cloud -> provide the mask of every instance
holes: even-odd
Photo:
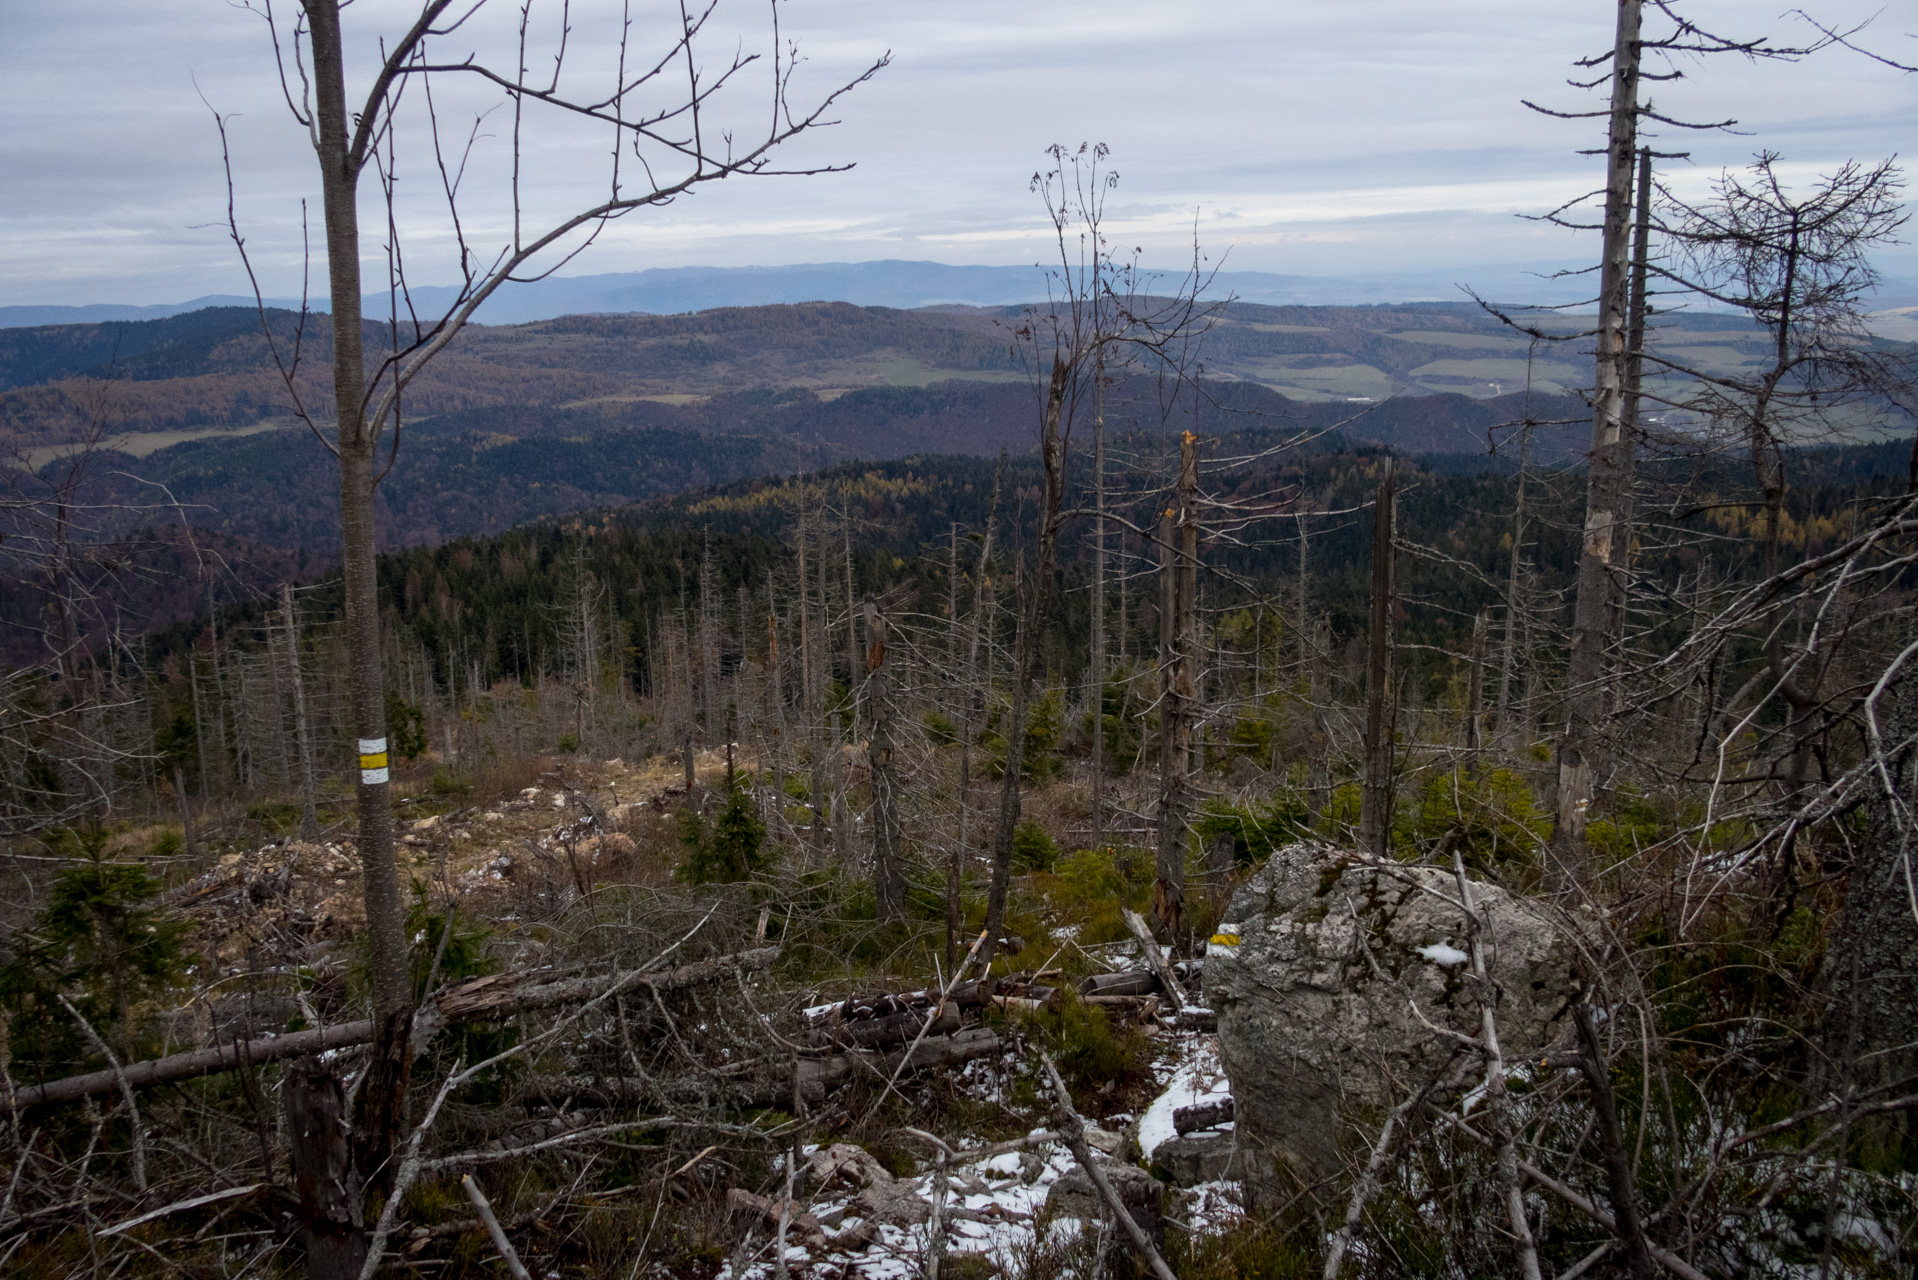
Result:
[[[1018,264],[1044,254],[1047,227],[1026,184],[1051,141],[1105,140],[1122,179],[1111,206],[1113,228],[1157,261],[1176,261],[1194,234],[1241,270],[1324,273],[1561,258],[1579,246],[1518,218],[1597,185],[1597,121],[1553,121],[1523,109],[1520,98],[1587,110],[1595,101],[1565,86],[1572,59],[1608,46],[1610,5],[1538,5],[1530,0],[1347,0],[1217,0],[1201,7],[1142,0],[1004,0],[902,5],[893,0],[793,0],[781,5],[782,35],[800,40],[799,94],[822,92],[890,49],[894,65],[842,103],[837,124],[792,149],[792,165],[857,162],[850,173],[725,183],[615,223],[569,273],[899,257]],[[230,117],[242,225],[269,293],[298,293],[302,259],[302,198],[317,211],[312,153],[283,103],[263,21],[219,0],[66,0],[11,9],[0,51],[0,303],[155,302],[246,288],[224,226],[226,192],[208,103]],[[1797,173],[1894,153],[1918,107],[1918,82],[1841,51],[1787,66],[1715,59],[1656,89],[1659,109],[1696,118],[1739,117],[1744,134],[1671,134],[1659,144],[1693,153],[1668,171],[1691,188],[1763,145],[1783,151]],[[399,135],[407,174],[400,218],[417,279],[454,279],[456,246],[436,197],[422,116]],[[527,188],[535,220],[594,197],[602,180],[608,140],[598,131],[538,133]],[[510,232],[503,190],[508,117],[487,118],[467,178],[469,234],[489,254]],[[1731,32],[1804,38],[1790,21],[1730,0],[1694,1],[1685,11]],[[413,7],[400,0],[359,0],[346,14],[356,68]],[[500,5],[443,44],[448,56],[510,47],[512,8]],[[618,7],[575,0],[573,57],[606,66],[614,47],[598,20]],[[728,0],[713,49],[764,49],[763,6]],[[764,63],[744,73],[734,127],[762,127]],[[482,100],[468,84],[436,99],[449,126]],[[1876,0],[1833,0],[1820,15],[1839,24],[1871,16]],[[677,8],[635,3],[641,37],[659,33]],[[369,182],[368,249],[380,235]],[[1899,38],[1888,18],[1871,32],[1883,43]],[[539,68],[552,46],[536,42],[530,64]]]

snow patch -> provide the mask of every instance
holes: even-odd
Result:
[[[1469,954],[1445,943],[1436,943],[1416,949],[1418,954],[1431,962],[1444,967],[1456,966],[1470,960]]]
[[[1215,1041],[1207,1036],[1196,1043],[1189,1057],[1176,1068],[1165,1089],[1153,1102],[1140,1121],[1138,1141],[1143,1155],[1149,1161],[1159,1144],[1175,1136],[1174,1111],[1179,1108],[1231,1097],[1230,1083],[1223,1070]]]

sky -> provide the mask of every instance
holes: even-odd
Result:
[[[797,41],[798,65],[781,58],[796,112],[890,53],[890,63],[833,105],[828,120],[775,153],[789,169],[852,164],[847,172],[728,180],[610,226],[560,274],[893,259],[1022,266],[1048,256],[1051,227],[1029,181],[1051,143],[1105,142],[1119,180],[1107,199],[1106,227],[1116,243],[1163,267],[1200,251],[1233,269],[1308,275],[1365,275],[1589,259],[1589,239],[1528,219],[1599,185],[1603,120],[1553,120],[1525,109],[1521,98],[1566,111],[1595,110],[1601,99],[1568,86],[1574,59],[1610,48],[1611,0],[1185,0],[783,0],[777,7],[781,43]],[[169,303],[250,288],[227,226],[228,190],[215,114],[226,121],[234,215],[267,295],[298,296],[306,263],[319,283],[315,155],[284,101],[259,0],[0,0],[0,304]],[[1664,133],[1654,145],[1692,154],[1663,173],[1689,196],[1762,147],[1781,153],[1787,174],[1804,181],[1850,158],[1882,160],[1918,134],[1918,80],[1839,48],[1790,66],[1723,57],[1688,61],[1653,97],[1662,114],[1739,121],[1736,132]],[[511,239],[511,111],[467,76],[436,90],[434,108],[454,168],[470,133],[457,224],[482,259]],[[528,108],[522,120],[521,227],[532,230],[598,200],[609,182],[610,137],[601,126]],[[419,92],[401,115],[395,224],[414,282],[453,284],[460,261]],[[563,84],[589,93],[616,71],[618,2],[573,0]],[[768,131],[773,66],[765,55],[717,89],[702,128],[743,145]],[[770,53],[768,0],[724,0],[703,36],[697,61],[709,86],[735,52]],[[1810,6],[1825,22],[1847,26],[1879,15],[1860,41],[1905,63],[1918,62],[1918,11],[1879,0],[1827,0]],[[1814,34],[1793,16],[1752,0],[1692,0],[1683,11],[1706,28],[1793,44]],[[350,96],[364,90],[381,36],[404,28],[416,2],[359,0],[346,10]],[[441,58],[514,61],[516,9],[494,3],[434,46]],[[656,60],[671,42],[678,6],[633,0],[628,67]],[[383,278],[387,212],[370,177],[360,203],[368,270]],[[558,3],[535,4],[526,61],[541,76],[552,67]],[[1884,255],[1888,272],[1918,276],[1918,255],[1907,245]],[[685,81],[664,77],[648,104],[668,106]],[[282,40],[296,0],[277,0]]]

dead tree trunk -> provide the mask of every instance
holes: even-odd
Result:
[[[287,662],[290,693],[294,714],[295,738],[302,798],[301,838],[310,843],[319,840],[313,754],[299,653],[299,633],[291,583],[282,583],[282,607],[287,639]]]
[[[902,866],[903,853],[897,799],[898,774],[894,759],[892,695],[886,662],[889,633],[887,615],[879,605],[869,599],[865,606],[867,652],[864,665],[869,727],[868,753],[872,782],[874,880],[879,918],[884,922],[899,922],[905,919],[905,885]]]
[[[1023,757],[1031,688],[1041,648],[1039,631],[1049,605],[1064,488],[1065,443],[1061,431],[1061,419],[1072,374],[1070,361],[1054,356],[1041,427],[1040,450],[1044,476],[1044,492],[1036,570],[1020,593],[1011,677],[1011,704],[1005,738],[1006,757],[993,844],[993,867],[985,925],[987,936],[981,962],[989,966],[1002,930],[1011,874],[1013,835],[1021,816]]]
[[[1526,417],[1520,426],[1519,452],[1509,572],[1505,604],[1505,622],[1496,712],[1497,744],[1508,754],[1516,749],[1518,742],[1512,709],[1512,686],[1518,658],[1519,596],[1521,584],[1526,518],[1528,468],[1532,429],[1529,389],[1528,385]]]
[[[1091,595],[1091,631],[1089,683],[1092,719],[1091,766],[1091,845],[1096,849],[1104,844],[1105,749],[1103,699],[1106,670],[1105,586],[1107,553],[1104,418],[1104,351],[1101,347],[1095,373],[1094,468],[1095,511],[1093,581]]]
[[[1153,916],[1170,937],[1180,928],[1184,901],[1185,833],[1191,804],[1188,777],[1191,771],[1196,653],[1197,511],[1197,437],[1190,432],[1182,434],[1180,474],[1175,493],[1175,506],[1161,516],[1161,653],[1160,658],[1161,772],[1156,837],[1156,864],[1152,906]]]
[[[1918,791],[1918,673],[1910,656],[1902,670],[1877,699],[1873,712],[1879,728],[1870,745],[1873,775],[1863,838],[1855,844],[1845,899],[1826,954],[1821,982],[1829,997],[1821,1037],[1831,1080],[1848,1078],[1855,1088],[1865,1088],[1918,1071],[1918,1050],[1913,1047],[1912,1029],[1918,1026],[1918,981],[1912,958],[1918,955],[1918,819],[1913,810]],[[1907,630],[1907,645],[1918,646],[1918,626]]]
[[[1391,822],[1392,732],[1391,689],[1394,679],[1392,626],[1394,599],[1396,473],[1390,457],[1376,493],[1373,545],[1364,782],[1361,800],[1360,847],[1374,856],[1383,857],[1388,853]]]
[[[1642,401],[1643,357],[1648,314],[1648,272],[1653,154],[1648,146],[1639,150],[1637,159],[1636,196],[1621,400],[1621,426],[1615,454],[1618,514],[1614,527],[1611,559],[1613,571],[1607,644],[1616,674],[1624,662],[1623,652],[1629,608],[1629,569],[1633,534],[1634,486]]]
[[[1594,788],[1599,733],[1605,709],[1604,657],[1615,566],[1613,556],[1620,505],[1618,454],[1622,423],[1640,46],[1641,0],[1619,0],[1613,59],[1597,339],[1593,445],[1588,460],[1586,515],[1578,565],[1572,634],[1566,674],[1567,705],[1559,742],[1556,816],[1546,870],[1548,883],[1561,892],[1574,890],[1585,867],[1585,829]]]
[[[180,819],[182,824],[183,852],[190,861],[197,856],[197,844],[181,766],[176,762],[173,767],[173,777]]]
[[[358,1280],[365,1263],[367,1240],[357,1209],[345,1129],[345,1098],[339,1078],[314,1056],[290,1062],[283,1076],[283,1097],[302,1238],[310,1280]]]

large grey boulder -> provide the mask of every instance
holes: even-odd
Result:
[[[1422,1025],[1411,1004],[1433,1023],[1475,1037],[1479,1015],[1456,879],[1448,868],[1406,866],[1374,870],[1349,852],[1314,842],[1283,847],[1234,894],[1203,969],[1205,1002],[1217,1012],[1219,1047],[1236,1102],[1236,1132],[1248,1180],[1256,1184],[1276,1178],[1293,1188],[1339,1175],[1349,1153],[1369,1141],[1385,1109],[1443,1073],[1462,1051],[1456,1043]],[[1490,885],[1472,882],[1474,905],[1489,924],[1485,941],[1503,1053],[1508,1063],[1543,1049],[1570,1024],[1566,1012],[1577,990],[1576,955],[1584,921]]]

